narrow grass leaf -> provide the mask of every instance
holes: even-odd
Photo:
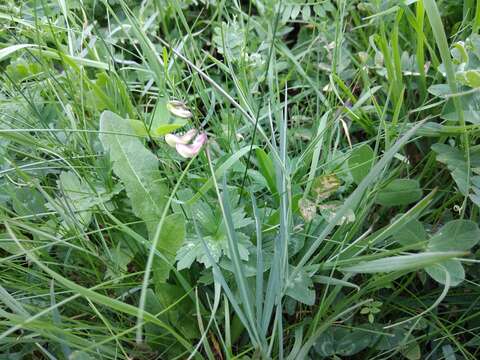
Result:
[[[381,273],[395,271],[411,271],[419,269],[450,259],[457,257],[465,256],[467,253],[460,251],[448,251],[446,252],[428,252],[416,254],[394,256],[370,261],[356,265],[342,268],[340,268],[342,271],[360,273]]]

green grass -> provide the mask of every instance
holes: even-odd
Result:
[[[371,1],[257,1],[179,0],[144,1],[6,0],[0,3],[0,318],[0,359],[389,359],[475,359],[479,357],[480,295],[479,249],[480,163],[479,130],[480,46],[478,1],[420,0],[413,2]],[[190,130],[196,131],[185,144],[170,144],[174,139]]]

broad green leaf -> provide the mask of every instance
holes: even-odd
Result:
[[[395,179],[377,193],[376,199],[376,203],[385,206],[393,206],[406,205],[416,201],[420,199],[422,195],[422,190],[420,189],[418,181],[413,179]]]
[[[174,131],[179,129],[187,124],[187,120],[182,123],[170,124],[165,124],[161,125],[155,129],[154,128],[152,136],[161,136],[174,132]]]
[[[433,84],[435,85],[431,85],[428,89],[428,92],[435,96],[442,98],[445,98],[451,94],[451,90],[448,84]]]
[[[375,349],[384,351],[386,350],[390,350],[397,348],[404,357],[410,360],[416,360],[421,358],[421,352],[418,344],[408,330],[402,327],[395,327],[390,335],[383,335],[379,336],[379,340],[376,342]]]
[[[41,65],[37,63],[30,63],[26,61],[19,61],[10,64],[6,67],[6,71],[9,77],[14,81],[18,83],[22,82],[28,78],[32,78],[39,74],[43,71]]]
[[[426,271],[433,279],[439,283],[444,284],[446,283],[446,276],[445,271],[448,271],[450,278],[450,286],[456,286],[460,284],[465,278],[465,272],[462,265],[460,261],[455,259],[450,259],[434,265],[425,268]]]
[[[56,201],[59,206],[67,206],[75,215],[76,223],[84,227],[84,228],[88,226],[91,220],[91,211],[89,211],[90,206],[89,203],[95,195],[85,183],[79,179],[77,175],[71,171],[60,173],[57,185],[61,192],[62,196]],[[71,223],[70,219],[64,219],[63,223],[68,229],[68,224]],[[49,203],[51,209],[53,210],[56,208]]]
[[[357,265],[342,268],[341,271],[360,273],[381,273],[395,271],[411,271],[426,267],[452,258],[464,256],[466,252],[456,251],[447,251],[445,252],[427,252],[415,254],[395,256],[364,262]]]
[[[243,28],[237,20],[234,20],[228,23],[222,22],[220,25],[213,28],[213,32],[212,41],[220,54],[227,56],[230,60],[235,62],[240,61],[243,55],[243,48],[245,47],[246,35]]]
[[[310,306],[314,304],[315,300],[315,291],[313,288],[313,284],[312,280],[308,274],[304,271],[299,271],[293,280],[287,284],[286,289],[286,294],[292,298],[300,302]]]
[[[15,255],[21,254],[24,252],[23,251],[12,238],[7,232],[4,232],[0,233],[0,248],[9,253]],[[17,240],[21,241],[24,247],[26,248],[30,248],[33,246],[29,243],[29,239],[24,239],[23,236],[16,234],[17,238]]]
[[[12,185],[11,190],[12,202],[13,208],[18,215],[23,216],[29,216],[38,214],[45,213],[47,210],[45,206],[45,199],[39,191],[34,188],[26,187],[13,187]]]
[[[467,81],[467,84],[471,87],[476,88],[480,87],[480,72],[477,70],[470,70],[465,72],[465,77]]]
[[[133,118],[137,113],[135,110],[126,85],[124,81],[116,73],[98,72],[96,74],[95,80],[88,83],[92,90],[87,93],[87,101],[95,108],[100,111],[105,110],[109,110],[127,118]]]
[[[181,207],[187,218],[195,217],[196,221],[202,234],[202,241],[196,236],[189,235],[183,246],[177,253],[177,270],[189,268],[195,260],[202,263],[209,268],[212,264],[210,260],[213,259],[216,263],[221,259],[222,255],[230,256],[227,234],[227,227],[219,209],[214,202],[207,203],[201,199],[191,204],[189,202]],[[231,216],[239,253],[241,259],[247,261],[250,253],[249,249],[252,245],[248,236],[244,234],[242,229],[252,224],[253,220],[248,216],[242,205],[231,209]],[[183,202],[191,197],[192,192],[184,190],[177,193],[179,200]],[[238,204],[239,195],[235,192],[232,197],[232,204]],[[210,256],[206,253],[204,244],[209,250]],[[181,209],[176,205],[177,211]],[[224,268],[228,268],[227,264]]]
[[[105,275],[105,279],[113,279],[114,283],[118,282],[120,278],[126,274],[128,270],[128,264],[131,262],[135,255],[135,253],[127,248],[123,248],[118,246],[115,248],[110,250],[110,262],[107,266],[107,269]]]
[[[164,309],[160,301],[159,297],[153,290],[149,288],[146,293],[145,311],[152,314],[157,314],[161,313]],[[162,328],[154,324],[150,323],[145,323],[145,339],[148,344],[154,344],[156,340],[162,333]],[[163,314],[158,317],[161,321],[167,322],[168,318],[168,312],[167,314]]]
[[[160,235],[157,247],[157,250],[163,255],[164,259],[157,257],[154,259],[153,268],[153,275],[155,284],[163,283],[167,280],[178,250],[182,245],[185,239],[185,220],[183,214],[173,214],[166,217],[163,224]]]
[[[161,216],[168,194],[168,190],[165,184],[163,184],[160,172],[158,169],[158,161],[155,155],[149,151],[135,135],[128,121],[109,111],[102,112],[100,120],[100,139],[106,151],[108,151],[113,162],[113,169],[115,173],[121,180],[124,183],[127,194],[131,201],[134,214],[146,223],[150,238],[153,238],[157,225],[157,221]]]
[[[263,225],[263,231],[267,231],[269,229],[270,232],[274,230],[278,225],[280,221],[280,211],[281,210],[277,209],[268,217],[267,221]],[[300,212],[299,205],[300,199],[302,198],[302,194],[297,194],[293,196],[292,197],[292,213],[298,213]]]
[[[463,195],[469,195],[470,199],[478,206],[480,207],[480,176],[475,169],[480,168],[480,155],[478,150],[470,152],[470,162],[471,170],[470,179],[468,179],[468,164],[464,153],[457,148],[444,144],[435,144],[431,147],[437,154],[437,161],[446,164],[458,188]]]
[[[352,151],[350,158],[348,160],[348,167],[353,178],[355,183],[358,184],[367,176],[373,163],[374,159],[374,152],[369,145],[362,145]]]
[[[457,136],[465,132],[464,126],[454,125],[443,125],[438,123],[430,122],[426,122],[418,132],[418,135],[429,137],[453,136]],[[478,131],[476,125],[467,125],[467,130],[474,131]]]
[[[446,164],[451,173],[451,174],[461,193],[465,195],[468,191],[467,177],[468,169],[467,163],[464,154],[459,150],[451,146],[444,144],[435,144],[430,147],[437,155],[436,159],[440,162]]]
[[[148,129],[146,123],[145,125],[143,121],[132,119],[130,119],[128,120],[132,129],[137,136],[144,137],[148,136]]]
[[[428,249],[430,251],[436,252],[447,251],[466,251],[476,245],[480,239],[480,231],[477,224],[469,220],[452,220],[445,225],[429,240]]]
[[[480,95],[477,90],[476,92],[467,92],[462,94],[461,99],[462,100],[460,104],[466,122],[477,125],[480,124],[480,113],[479,109],[480,101]],[[447,100],[442,110],[441,117],[442,119],[447,120],[451,122],[459,122],[458,114],[456,111],[455,105],[453,99],[456,97],[451,97],[447,99]]]
[[[352,356],[363,350],[371,344],[377,337],[372,331],[364,330],[360,328],[354,328],[350,329],[336,326],[329,329],[319,336],[315,343],[314,348],[319,355],[326,357],[331,357],[335,355],[344,356]]]
[[[393,238],[399,243],[404,246],[422,245],[422,244],[426,243],[427,239],[427,234],[424,227],[422,223],[416,219],[413,219],[407,223],[403,226],[398,231],[394,233]]]
[[[480,336],[476,335],[476,336],[469,340],[469,341],[464,345],[468,347],[472,347],[479,348],[480,346]]]
[[[88,226],[91,220],[92,214],[92,208],[103,203],[107,202],[116,194],[122,190],[122,186],[118,183],[111,192],[107,191],[103,186],[96,184],[94,189],[89,185],[75,173],[72,171],[64,171],[60,173],[57,183],[57,185],[60,190],[60,195],[46,206],[54,211],[58,207],[68,207],[69,211],[74,213],[73,219],[70,217],[64,219],[62,223],[67,228],[73,225],[74,219],[76,225],[80,225],[84,228]]]
[[[189,339],[198,338],[199,334],[198,328],[198,324],[195,320],[195,306],[190,297],[186,296],[185,289],[178,285],[174,285],[167,283],[160,284],[157,284],[155,293],[163,310],[172,307],[172,309],[165,314],[170,323],[180,330],[183,336]]]

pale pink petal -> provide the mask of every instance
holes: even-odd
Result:
[[[180,137],[181,141],[182,144],[186,144],[190,142],[197,134],[197,130],[196,129],[192,129],[188,131],[185,134]]]
[[[190,158],[196,156],[200,151],[207,139],[207,135],[204,133],[200,133],[190,145],[181,144],[177,144],[176,147],[177,152],[183,157],[186,158]]]
[[[191,158],[195,156],[196,154],[195,149],[192,149],[192,145],[189,145],[179,144],[177,145],[176,146],[176,151],[184,158]]]
[[[201,147],[207,141],[207,137],[206,133],[200,133],[194,140],[192,143],[192,147],[193,146],[199,145]]]

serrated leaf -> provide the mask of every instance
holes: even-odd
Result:
[[[153,238],[157,225],[157,221],[160,217],[164,208],[168,194],[168,189],[162,182],[160,171],[158,169],[158,161],[155,155],[149,151],[135,135],[128,121],[109,111],[104,111],[101,116],[100,121],[100,139],[106,151],[108,151],[113,162],[113,170],[124,184],[127,194],[131,201],[134,214],[146,223],[150,238]]]
[[[217,264],[223,255],[230,256],[226,224],[218,209],[211,209],[208,204],[200,200],[192,204],[184,204],[183,209],[189,217],[195,217],[202,229],[203,240],[208,248],[212,259]],[[186,241],[177,253],[176,259],[178,260],[177,267],[178,270],[189,268],[195,260],[203,264],[208,268],[212,266],[210,258],[205,251],[204,245],[197,235],[193,235],[189,234]],[[241,229],[253,223],[253,220],[247,216],[243,207],[237,207],[231,210],[231,216],[239,253],[241,260],[248,261],[250,252],[249,249],[252,245],[248,236],[241,232]],[[191,192],[189,191],[180,192],[181,199],[189,197]],[[234,204],[238,199],[238,195],[234,195],[232,201]]]
[[[238,21],[235,20],[228,23],[222,22],[221,26],[214,27],[212,39],[213,43],[216,47],[219,53],[229,57],[233,61],[240,61],[245,43],[245,39],[244,28],[241,27]]]
[[[396,179],[391,182],[385,187],[378,192],[375,201],[376,203],[385,206],[395,206],[406,205],[416,201],[420,199],[422,195],[422,190],[420,189],[418,181],[413,179]]]
[[[465,346],[470,347],[474,347],[479,348],[480,346],[480,336],[476,335],[476,336],[469,340],[465,345]]]

